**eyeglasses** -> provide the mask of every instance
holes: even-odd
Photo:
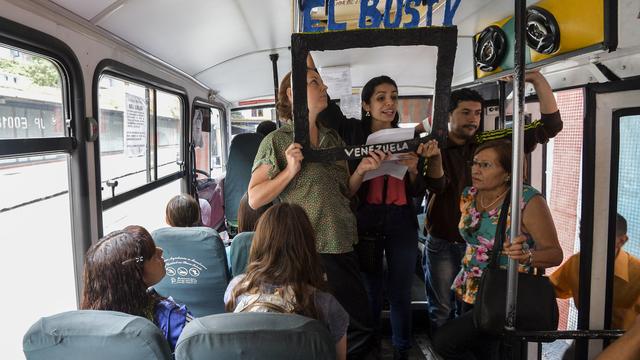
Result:
[[[468,166],[472,167],[477,165],[481,170],[484,170],[489,169],[494,167],[493,163],[486,161],[480,161],[473,159],[475,160],[472,160],[467,162]]]

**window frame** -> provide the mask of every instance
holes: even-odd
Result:
[[[66,124],[64,137],[58,137],[23,139],[10,139],[0,140],[0,157],[18,157],[38,154],[55,153],[65,153],[70,155],[69,163],[69,183],[71,232],[74,267],[75,286],[77,305],[79,305],[82,291],[82,279],[84,255],[91,245],[92,233],[91,229],[92,209],[90,204],[89,189],[87,138],[88,127],[85,118],[85,98],[83,73],[78,58],[70,47],[62,41],[48,34],[0,16],[0,43],[45,57],[54,62],[60,71],[62,86],[62,108]]]
[[[155,179],[142,185],[102,201],[101,174],[100,141],[99,135],[94,148],[96,185],[96,193],[98,208],[98,236],[103,237],[103,227],[102,212],[179,179],[183,179],[183,188],[185,187],[188,175],[186,169],[190,168],[189,146],[190,132],[190,110],[187,91],[182,87],[127,65],[111,59],[104,59],[96,67],[93,78],[92,91],[92,104],[94,117],[99,125],[100,121],[99,116],[100,112],[98,100],[99,85],[100,79],[104,74],[118,79],[131,82],[143,86],[153,91],[153,96],[148,107],[153,110],[150,114],[149,119],[151,126],[148,137],[157,137],[157,98],[156,91],[161,91],[178,97],[182,104],[182,125],[181,148],[183,165],[181,170],[157,179],[157,141],[153,141],[153,148],[150,160],[147,164],[147,169],[153,173]]]
[[[229,139],[230,131],[227,130],[230,128],[230,122],[227,114],[226,109],[222,103],[215,102],[211,102],[201,97],[196,96],[191,103],[191,114],[193,115],[197,108],[215,109],[220,112],[221,116],[222,142],[222,153],[221,155],[223,164],[223,168],[225,167],[228,159]],[[210,131],[209,148],[209,169],[207,169],[211,176],[211,166],[212,162],[211,153],[211,144],[212,140]],[[195,172],[195,161],[192,165]],[[195,174],[191,174],[192,178],[196,176]]]

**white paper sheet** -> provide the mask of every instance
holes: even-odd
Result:
[[[392,128],[377,131],[369,136],[366,143],[368,145],[392,142],[398,142],[413,139],[414,133],[414,128]],[[407,172],[408,167],[397,162],[399,158],[399,154],[394,154],[387,160],[383,161],[378,169],[367,172],[364,177],[363,182],[379,176],[388,175],[396,178],[402,180]]]

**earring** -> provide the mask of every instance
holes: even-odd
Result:
[[[510,176],[506,176],[505,178],[505,182],[509,182],[510,180]]]
[[[365,115],[366,117],[370,117],[370,113],[368,110]]]

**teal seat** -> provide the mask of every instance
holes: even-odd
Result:
[[[175,352],[176,360],[212,360],[223,359],[228,360],[241,359],[245,360],[256,359],[336,359],[335,344],[326,325],[319,321],[295,314],[261,313],[231,313],[215,315],[195,319],[186,325],[178,341]]]
[[[230,278],[225,249],[222,240],[216,231],[207,227],[190,227],[186,228],[174,227],[169,227],[156,230],[152,234],[155,243],[164,250],[166,274],[162,281],[154,286],[158,293],[164,296],[171,296],[178,304],[185,304],[195,317],[198,317],[225,312],[223,297]]]
[[[251,171],[256,153],[263,138],[263,134],[253,133],[243,133],[235,136],[232,140],[229,149],[229,158],[226,165],[226,172],[224,186],[224,199],[225,217],[231,226],[237,227],[238,213],[238,208],[242,197],[248,190],[248,186],[251,175]]]
[[[242,274],[246,271],[246,267],[248,264],[248,260],[254,232],[244,232],[238,234],[234,237],[230,247],[231,269],[232,277]]]
[[[42,318],[32,325],[23,338],[23,350],[27,360],[83,360],[87,359],[98,360],[137,360],[141,359],[160,360],[170,360],[172,355],[169,345],[159,328],[150,321],[144,318],[113,311],[81,310],[67,312]]]

